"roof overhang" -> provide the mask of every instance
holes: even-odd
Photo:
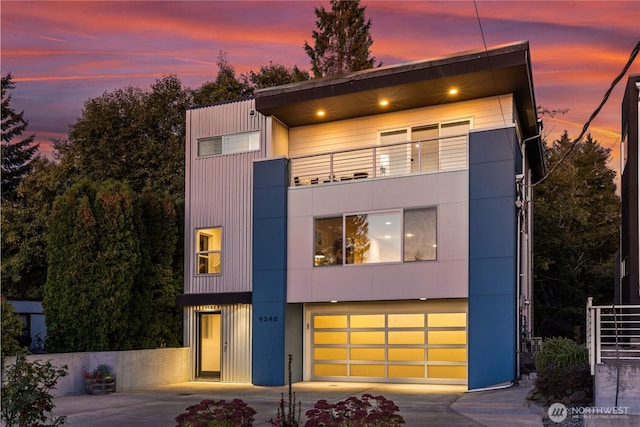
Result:
[[[530,158],[535,178],[544,176],[544,167],[533,86],[528,42],[524,41],[488,49],[460,53],[435,59],[370,69],[336,77],[317,79],[259,90],[255,92],[256,110],[265,115],[272,115],[289,127],[303,126],[429,106],[506,94],[513,94],[524,138],[527,142],[528,155],[539,153],[540,159]],[[389,103],[385,108],[378,105],[381,99],[388,99]],[[449,90],[454,87],[459,90],[455,96],[449,95]],[[325,111],[325,117],[319,118],[316,114],[319,109]]]

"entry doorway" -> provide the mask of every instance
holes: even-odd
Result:
[[[221,366],[221,344],[222,340],[221,333],[221,313],[199,313],[198,362],[198,370],[197,377],[210,380],[220,380]]]

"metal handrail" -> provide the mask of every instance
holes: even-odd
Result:
[[[591,297],[587,300],[586,327],[587,333],[586,340],[591,368],[591,375],[595,374],[595,365],[614,361],[627,363],[634,362],[640,363],[640,305],[607,305],[593,306]]]
[[[468,133],[443,137],[429,138],[386,144],[331,151],[291,157],[291,186],[328,183],[380,177],[446,170],[463,169],[467,167],[468,147]]]

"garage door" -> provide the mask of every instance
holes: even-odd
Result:
[[[467,376],[467,314],[461,311],[429,312],[415,312],[398,310],[393,312],[326,313],[310,312],[311,328],[311,375],[314,380],[369,381],[438,383],[443,384],[466,384]]]

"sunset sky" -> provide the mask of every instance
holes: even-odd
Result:
[[[35,133],[44,153],[50,155],[49,139],[66,138],[69,126],[80,117],[84,101],[115,89],[133,85],[147,90],[155,80],[167,74],[176,74],[187,87],[196,88],[217,75],[216,61],[220,51],[227,52],[227,58],[239,75],[272,62],[310,70],[309,58],[302,48],[305,40],[312,44],[311,32],[316,29],[314,7],[330,8],[328,1],[71,1],[1,1],[1,74],[12,73],[16,87],[12,92],[14,110],[23,111],[29,123],[27,134]],[[459,52],[484,48],[482,33],[488,47],[529,39],[537,104],[552,109],[570,109],[565,115],[544,119],[544,134],[554,140],[565,129],[575,138],[628,58],[631,51],[640,38],[640,1],[476,1],[403,1],[363,1],[373,38],[372,55],[385,65],[432,58]],[[620,136],[620,108],[626,77],[614,91],[606,106],[589,129],[602,146],[613,149],[612,165],[617,171]],[[636,59],[628,73],[640,73],[640,59]]]

